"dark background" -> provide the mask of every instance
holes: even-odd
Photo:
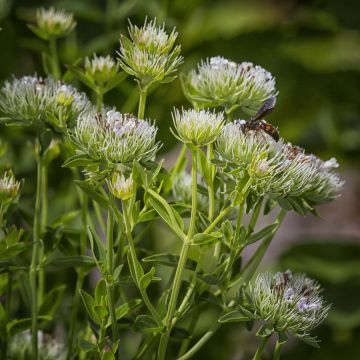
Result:
[[[322,342],[320,351],[296,342],[286,344],[283,359],[358,359],[360,351],[360,226],[359,222],[360,176],[360,2],[356,0],[304,1],[272,0],[233,1],[227,0],[212,1],[206,0],[121,0],[15,1],[0,0],[0,81],[9,78],[13,73],[17,76],[42,72],[40,51],[46,51],[46,44],[33,36],[25,24],[33,21],[36,7],[53,5],[73,12],[78,22],[76,30],[65,40],[59,42],[62,64],[74,63],[93,53],[117,55],[119,33],[126,33],[127,19],[140,26],[146,16],[166,22],[168,28],[177,27],[185,61],[180,70],[185,73],[200,60],[208,56],[221,55],[237,62],[251,61],[264,67],[276,76],[279,93],[277,106],[269,121],[278,126],[283,137],[324,158],[335,156],[341,165],[339,170],[347,182],[342,197],[330,204],[319,209],[322,218],[303,218],[290,214],[270,250],[264,268],[304,271],[319,280],[325,287],[324,296],[333,306],[330,314],[324,325],[316,331]],[[164,143],[161,155],[171,162],[177,150],[175,140],[170,133],[171,120],[170,113],[173,106],[188,105],[181,91],[180,82],[176,81],[155,89],[148,99],[147,116],[156,120],[159,127],[159,137]],[[9,143],[9,153],[0,162],[1,167],[13,166],[17,176],[26,178],[21,200],[31,209],[33,199],[35,172],[35,164],[25,131],[0,127],[0,138]],[[242,328],[231,325],[225,327],[197,354],[196,359],[247,359],[249,355],[242,352],[243,345],[253,341]],[[61,159],[57,159],[50,170],[50,217],[54,218],[74,206],[75,198],[70,175],[67,170],[61,169]],[[129,78],[106,96],[105,103],[115,105],[123,112],[136,112],[138,97],[136,84]]]

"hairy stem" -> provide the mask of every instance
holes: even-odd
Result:
[[[183,243],[182,249],[181,249],[179,261],[175,275],[167,312],[164,321],[166,331],[161,335],[158,353],[158,360],[164,360],[166,357],[166,351],[169,338],[172,327],[172,320],[176,308],[183,272],[184,271],[191,242],[195,230],[195,226],[197,211],[197,150],[192,150],[192,206],[190,223],[188,233]]]

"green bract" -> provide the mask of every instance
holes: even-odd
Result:
[[[196,70],[192,70],[188,75],[182,77],[184,92],[188,99],[197,107],[223,107],[228,114],[238,108],[251,115],[255,114],[263,103],[269,98],[276,95],[275,80],[272,75],[261,67],[248,62],[243,62],[239,64],[221,57],[212,57],[212,58],[201,61]]]
[[[135,77],[142,89],[146,89],[153,83],[160,83],[172,81],[174,78],[174,73],[182,62],[182,57],[179,56],[181,47],[174,44],[177,37],[177,33],[174,28],[170,35],[165,32],[164,25],[158,27],[155,20],[149,22],[145,21],[144,25],[140,28],[130,23],[129,30],[130,39],[122,35],[120,41],[120,45],[119,59],[121,67],[129,74]]]
[[[159,144],[156,141],[157,128],[147,121],[138,119],[131,115],[127,114],[122,114],[113,110],[103,113],[97,113],[90,112],[79,117],[77,124],[72,135],[73,140],[76,145],[93,159],[106,161],[112,163],[128,163],[134,160],[143,161],[149,160],[153,158],[159,148]]]
[[[73,30],[76,25],[76,22],[73,17],[73,14],[65,12],[64,10],[58,10],[52,7],[48,9],[41,8],[37,11],[36,16],[36,25],[28,25],[29,27],[36,35],[45,40],[61,38],[69,34]]]
[[[91,105],[85,94],[79,92],[71,86],[49,78],[43,78],[36,76],[25,76],[19,79],[14,78],[12,81],[6,81],[0,91],[0,110],[5,116],[7,122],[20,125],[31,125],[39,121],[47,121],[56,127],[63,128],[72,124],[79,114],[90,109]]]
[[[265,273],[259,274],[254,282],[249,285],[248,294],[250,301],[250,307],[253,314],[256,319],[263,320],[274,326],[274,330],[280,333],[287,333],[299,338],[308,336],[310,331],[320,324],[324,320],[327,315],[329,308],[324,302],[320,295],[321,291],[320,285],[315,281],[309,278],[304,274],[292,274],[289,270],[283,273],[279,272],[275,274]]]
[[[219,113],[203,110],[198,111],[193,109],[186,110],[182,109],[181,112],[179,110],[175,109],[172,114],[174,126],[177,133],[176,137],[185,144],[191,144],[195,146],[204,146],[213,142],[219,134],[224,125],[224,118],[223,113]]]

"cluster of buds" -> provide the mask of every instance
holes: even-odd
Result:
[[[0,178],[0,202],[1,206],[5,206],[15,201],[18,196],[20,187],[20,182],[17,181],[14,176],[11,170],[9,170],[4,173]]]
[[[284,144],[282,139],[276,140],[270,135],[258,127],[249,128],[246,122],[240,120],[226,125],[216,140],[216,148],[219,159],[225,161],[228,165],[237,170],[232,172],[235,181],[239,183],[245,178],[249,178],[251,182],[251,189],[259,196],[269,195],[274,198],[285,199],[300,198],[306,200],[309,204],[314,205],[330,201],[337,197],[344,183],[333,170],[337,165],[337,160],[323,161],[314,155],[305,154],[304,150],[290,144]]]
[[[7,117],[9,122],[16,123],[20,125],[30,125],[40,121],[49,121],[58,128],[63,128],[67,124],[71,123],[76,119],[79,114],[90,109],[91,105],[85,94],[79,92],[73,87],[51,78],[44,78],[36,76],[25,76],[19,79],[14,78],[12,81],[7,81],[0,90],[0,111]]]
[[[201,61],[196,70],[192,70],[188,75],[183,77],[182,80],[185,95],[193,103],[195,107],[223,107],[228,114],[239,108],[249,114],[254,115],[263,103],[272,96],[276,96],[275,79],[270,73],[261,67],[248,62],[243,62],[239,64],[221,57],[212,57],[212,58]]]
[[[105,113],[94,113],[90,112],[82,115],[78,118],[77,124],[72,135],[72,138],[77,147],[84,152],[90,157],[96,160],[101,160],[112,163],[128,163],[134,160],[145,161],[153,159],[160,145],[156,141],[157,128],[147,121],[138,119],[134,116],[130,114],[122,114],[114,110],[110,110]]]
[[[194,146],[204,146],[214,142],[224,126],[224,118],[223,113],[217,113],[205,110],[200,110],[198,111],[193,109],[187,110],[182,109],[182,111],[175,109],[172,115],[173,117],[173,121],[177,134],[173,135],[185,144],[190,144]]]
[[[49,335],[42,332],[43,331],[38,331],[39,347],[39,359],[44,360],[65,360],[67,355],[65,346],[54,338]],[[32,358],[32,352],[31,331],[26,331],[16,335],[12,338],[10,342],[8,351],[10,359],[19,359],[23,360]]]
[[[155,20],[148,22],[146,20],[142,27],[138,27],[130,23],[129,30],[130,39],[122,35],[120,41],[120,47],[119,58],[121,67],[129,74],[136,78],[140,87],[144,90],[154,83],[162,83],[174,80],[174,74],[178,67],[182,62],[182,58],[180,55],[180,46],[175,44],[177,33],[174,28],[170,34],[166,33],[164,26],[157,26]]]
[[[108,188],[112,195],[119,199],[123,201],[125,201],[131,198],[134,192],[134,182],[132,176],[131,176],[127,178],[122,174],[118,172],[115,172],[112,177],[111,180],[108,180]]]
[[[52,7],[48,9],[41,8],[37,11],[36,16],[36,25],[28,25],[29,27],[36,35],[45,40],[55,39],[60,38],[66,36],[73,30],[76,25],[76,21],[74,19],[73,14],[68,13],[63,10],[57,10]]]
[[[273,325],[275,331],[279,333],[287,333],[296,337],[300,338],[308,336],[311,330],[317,326],[326,318],[329,308],[324,302],[320,295],[321,291],[319,284],[315,281],[309,278],[304,274],[293,274],[288,270],[285,272],[279,272],[274,275],[269,273],[265,273],[259,274],[253,284],[249,284],[249,288],[247,293],[250,300],[250,307],[255,319],[266,321],[269,324]]]

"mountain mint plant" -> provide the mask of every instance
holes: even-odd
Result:
[[[145,111],[148,90],[175,80],[182,58],[175,28],[168,33],[165,24],[158,26],[155,20],[146,21],[141,27],[130,23],[128,37],[121,35],[117,60],[109,54],[89,56],[72,64],[60,64],[56,40],[68,36],[76,24],[73,15],[52,8],[38,11],[35,24],[29,27],[36,35],[49,43],[49,51],[43,57],[45,76],[32,75],[9,79],[0,89],[1,123],[24,129],[32,140],[33,154],[37,164],[37,181],[33,208],[19,224],[25,229],[17,229],[13,223],[24,211],[19,200],[20,184],[10,170],[0,173],[0,258],[6,286],[5,305],[0,304],[0,350],[2,359],[180,359],[196,358],[198,352],[226,322],[238,322],[244,332],[255,327],[260,344],[253,357],[259,360],[270,337],[277,336],[273,359],[280,359],[282,346],[290,335],[316,347],[318,343],[312,332],[326,317],[330,307],[322,297],[320,284],[303,274],[294,274],[290,271],[257,274],[259,265],[288,212],[295,212],[301,215],[316,214],[318,205],[329,202],[338,197],[344,184],[335,170],[339,165],[334,158],[324,161],[281,138],[278,129],[263,118],[274,108],[277,94],[274,75],[261,67],[248,62],[237,63],[219,56],[201,60],[197,68],[181,76],[182,87],[190,105],[172,112],[167,125],[161,125]],[[48,168],[58,166],[55,157],[60,157],[79,196],[73,210],[50,221],[48,215]],[[121,85],[127,76],[135,80],[139,98],[137,115],[122,112],[105,104],[104,95]],[[159,126],[165,126],[182,145],[175,165],[164,167],[157,134]],[[51,268],[75,270],[76,283],[68,288],[63,284],[53,285],[47,275]],[[205,306],[217,316],[199,338],[195,330],[197,323],[206,321]],[[79,79],[94,102],[69,83],[69,79]],[[255,249],[246,262],[243,258],[243,251],[255,243]],[[155,242],[152,234],[158,226],[162,229]],[[175,240],[179,250],[175,252],[169,247]],[[21,296],[13,306],[11,301],[20,291]],[[268,225],[259,229],[259,217]],[[67,318],[66,306],[72,307]]]

